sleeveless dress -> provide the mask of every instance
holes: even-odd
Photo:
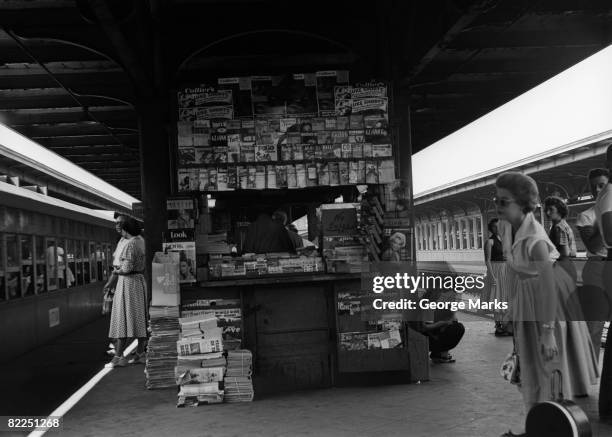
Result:
[[[145,256],[141,243],[134,238],[130,238],[123,246],[119,255],[119,265],[122,273],[132,273],[128,275],[119,275],[113,300],[109,333],[109,338],[142,338],[147,336],[146,323],[147,319],[146,294],[146,286],[144,275],[136,272],[143,272],[145,268]]]
[[[551,399],[550,378],[552,369],[558,369],[562,371],[564,395],[569,399],[575,395],[587,395],[591,385],[595,383],[598,375],[597,359],[585,321],[565,321],[569,320],[580,320],[579,308],[567,306],[567,300],[575,288],[575,284],[566,270],[557,265],[553,266],[555,290],[541,290],[538,271],[534,262],[530,261],[532,249],[537,242],[544,241],[549,250],[551,263],[560,256],[542,226],[535,218],[533,213],[528,213],[516,233],[511,248],[507,253],[510,279],[513,295],[511,308],[514,325],[515,346],[519,359],[521,384],[520,389],[527,409],[536,403]],[[555,336],[559,353],[552,361],[545,361],[541,353],[539,341],[543,321],[536,305],[536,297],[540,293],[550,293],[557,292],[558,303],[554,325]]]

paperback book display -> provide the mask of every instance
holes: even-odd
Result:
[[[387,184],[395,179],[392,139],[389,127],[387,85],[375,82],[350,85],[347,71],[321,71],[316,73],[287,76],[258,76],[239,78],[222,78],[216,85],[185,88],[178,92],[179,119],[177,123],[178,167],[178,186],[180,192],[209,192],[239,190],[296,189],[318,186],[332,186],[362,184]]]
[[[244,255],[239,257],[223,256],[214,258],[210,258],[208,263],[210,279],[249,277],[254,277],[278,274],[319,272],[326,271],[322,257],[303,256],[286,253],[274,255],[272,254]]]
[[[177,364],[177,354],[176,345],[179,335],[179,307],[158,307],[150,306],[149,311],[150,318],[149,323],[151,334],[148,343],[145,369],[146,381],[146,388],[152,389],[172,387],[176,385],[175,380],[174,369]]]

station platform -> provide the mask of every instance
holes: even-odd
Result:
[[[258,398],[253,403],[237,404],[222,404],[196,407],[176,408],[176,389],[148,390],[144,388],[143,364],[113,369],[65,415],[62,430],[46,432],[46,436],[128,436],[139,435],[162,436],[170,435],[223,437],[228,436],[416,436],[439,437],[451,435],[455,437],[498,436],[509,429],[519,430],[524,419],[521,396],[515,387],[502,381],[498,373],[499,364],[512,348],[512,338],[494,338],[492,321],[470,314],[460,314],[459,318],[466,326],[465,337],[453,354],[457,363],[432,365],[430,380],[419,384],[342,388],[315,390]],[[594,436],[612,436],[612,426],[597,421],[597,386],[593,386],[591,397],[577,400],[591,418]],[[70,384],[70,375],[64,373],[58,384]],[[78,357],[88,359],[84,350]],[[98,338],[98,348],[105,348]]]

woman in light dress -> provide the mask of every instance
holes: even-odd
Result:
[[[499,216],[511,224],[510,247],[506,252],[509,278],[513,295],[511,306],[516,351],[519,359],[520,375],[520,389],[527,412],[535,404],[550,399],[551,375],[554,368],[562,371],[563,388],[567,398],[586,395],[590,386],[595,383],[598,373],[596,357],[585,322],[580,320],[580,307],[567,305],[567,300],[576,285],[566,270],[553,263],[560,256],[542,226],[535,218],[533,212],[536,208],[539,196],[536,183],[532,178],[516,172],[508,172],[499,176],[496,182],[496,203]],[[508,437],[517,435],[510,431],[502,435]]]

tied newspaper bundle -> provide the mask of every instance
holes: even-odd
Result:
[[[148,344],[147,356],[145,369],[146,381],[146,388],[151,389],[173,387],[175,384],[173,371],[177,360],[176,343],[179,336],[179,308],[175,306],[173,307],[155,307],[153,306],[149,308],[150,319],[149,323],[151,334]]]
[[[224,379],[225,397],[225,402],[231,403],[236,402],[252,402],[254,395],[253,385],[251,377],[252,373],[252,353],[248,350],[240,349],[238,350],[228,351],[227,371]]]
[[[201,404],[222,403],[225,396],[221,385],[225,373],[226,361],[223,353],[222,328],[217,327],[217,319],[213,317],[194,316],[180,319],[181,337],[176,343],[176,348],[179,356],[175,372],[176,383],[179,387],[177,406],[196,406]]]

